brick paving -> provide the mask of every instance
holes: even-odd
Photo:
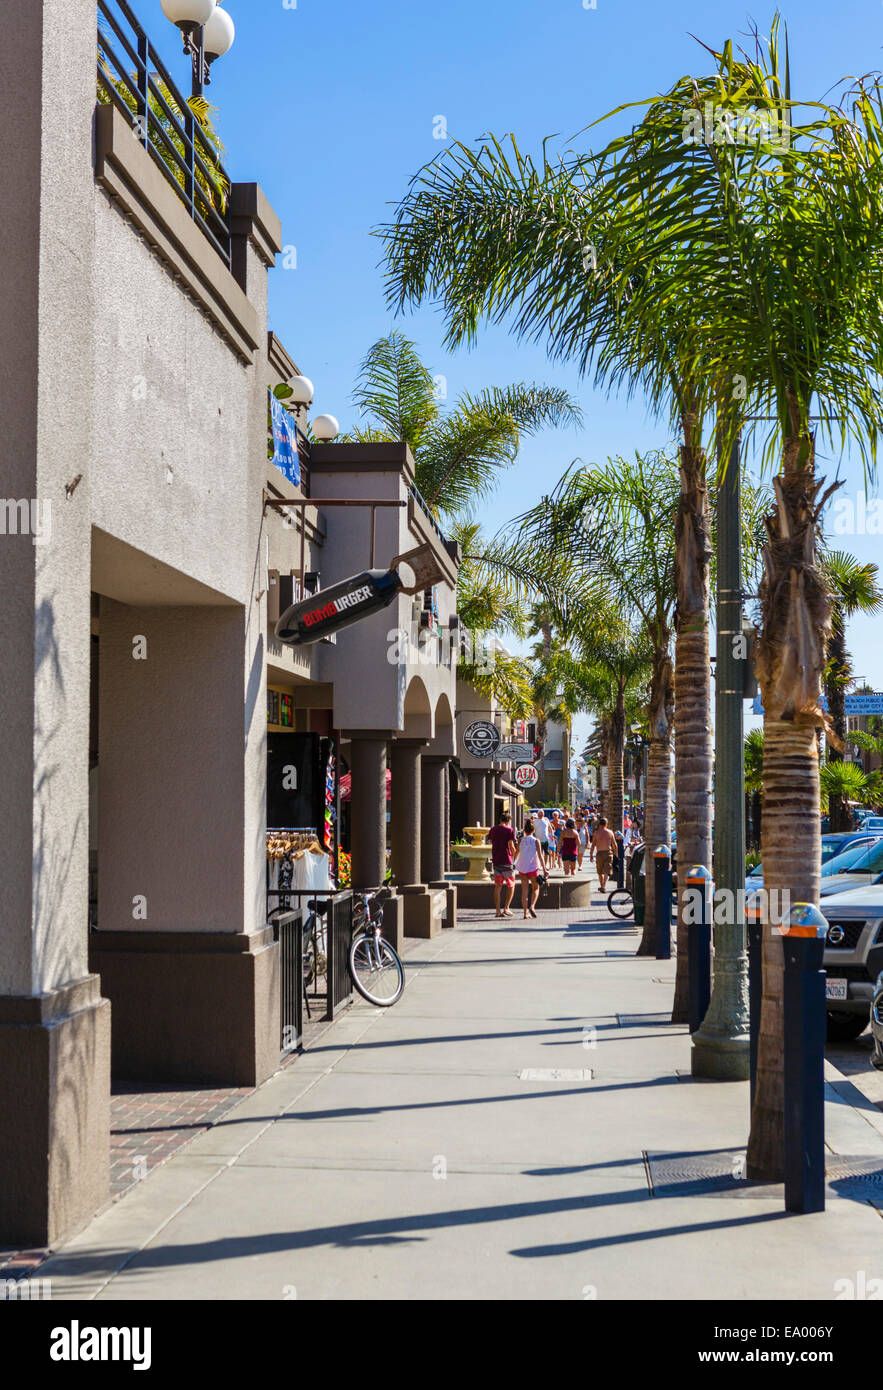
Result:
[[[115,1201],[191,1141],[218,1122],[255,1088],[187,1087],[179,1083],[161,1084],[113,1082],[111,1090],[111,1200]],[[6,1279],[27,1279],[51,1253],[46,1249],[23,1251],[0,1247],[0,1276]],[[311,998],[312,1020],[305,1015],[301,1052],[314,1047],[332,1024],[324,1018],[324,996]],[[404,941],[401,954],[405,958],[421,944],[421,939],[408,937]],[[294,1052],[280,1061],[280,1069],[296,1064],[300,1052]]]

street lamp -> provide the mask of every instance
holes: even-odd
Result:
[[[161,6],[166,17],[182,31],[183,51],[192,58],[192,96],[202,98],[205,86],[211,83],[210,71],[212,62],[229,51],[235,36],[235,27],[229,14],[219,8],[218,0],[161,0]]]
[[[321,442],[326,442],[335,438],[340,432],[340,427],[336,418],[329,414],[321,414],[312,419],[312,432],[315,439]]]
[[[289,399],[295,406],[308,406],[312,403],[314,396],[314,390],[313,383],[303,375],[296,375],[286,382],[291,392]]]

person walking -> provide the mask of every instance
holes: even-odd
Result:
[[[490,829],[488,836],[492,851],[491,856],[494,879],[494,889],[495,917],[513,917],[510,906],[514,894],[515,878],[514,864],[516,841],[516,836],[511,826],[511,814],[507,811],[501,811],[498,823]]]
[[[528,818],[525,822],[524,831],[518,845],[514,866],[521,880],[523,917],[526,921],[529,916],[537,918],[536,905],[539,895],[538,873],[546,874],[546,866],[542,846],[534,831],[533,819]]]
[[[559,843],[559,853],[565,877],[575,875],[580,844],[579,838],[574,819],[568,818],[562,831]]]
[[[559,867],[558,842],[562,828],[559,811],[554,809],[549,824],[548,854],[550,866],[554,868]]]
[[[589,844],[589,832],[585,816],[581,816],[576,819],[576,828],[578,835],[578,869],[582,871],[583,859]]]
[[[615,836],[608,826],[607,819],[603,816],[599,818],[598,827],[592,836],[590,858],[595,861],[599,879],[600,892],[605,893],[607,881],[612,870],[613,860],[617,845]]]
[[[545,854],[548,848],[549,834],[549,822],[545,815],[545,812],[541,809],[536,814],[533,820],[534,828],[534,832]]]

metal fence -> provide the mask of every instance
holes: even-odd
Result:
[[[231,246],[227,212],[230,181],[222,165],[217,147],[174,82],[127,0],[98,0],[98,51],[97,66],[99,102],[112,103],[132,125],[134,135],[153,159],[190,214],[229,269],[231,262]]]
[[[280,945],[280,978],[281,982],[280,1017],[280,1053],[286,1055],[299,1049],[302,1044],[304,999],[304,966],[302,916],[300,910],[290,910],[278,913],[271,919],[274,927],[274,934]]]
[[[353,929],[353,895],[351,889],[322,891],[285,889],[268,889],[267,919],[274,927],[281,951],[281,1028],[283,1053],[300,1045],[305,1010],[312,1019],[312,1003],[324,1002],[323,1020],[331,1020],[353,998],[353,985],[349,970],[349,954]],[[316,912],[315,903],[330,904],[327,912]],[[305,966],[309,958],[314,968],[308,972]]]

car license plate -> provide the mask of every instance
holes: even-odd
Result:
[[[829,1000],[847,1000],[847,980],[840,978],[826,978],[826,998]]]

